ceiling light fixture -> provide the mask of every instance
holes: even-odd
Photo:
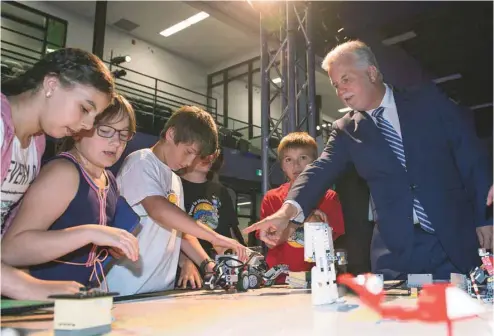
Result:
[[[278,78],[273,79],[272,82],[276,84],[281,83],[281,78],[278,77]]]
[[[448,81],[455,80],[462,78],[462,75],[457,73],[452,75],[446,76],[439,78],[433,80],[434,83],[437,84],[443,83]]]
[[[387,46],[393,45],[416,37],[417,36],[415,32],[414,31],[410,31],[390,38],[388,38],[382,41],[383,44]]]
[[[180,22],[160,32],[159,34],[163,36],[168,37],[180,31],[209,17],[209,14],[205,12],[200,12],[192,16],[187,19]]]
[[[251,204],[250,200],[249,202],[245,202],[239,203],[236,205],[239,206],[250,205]]]
[[[479,109],[493,106],[493,103],[487,103],[483,104],[477,105],[470,107],[471,110],[475,110]]]
[[[111,59],[110,62],[115,65],[118,65],[124,63],[128,62],[127,63],[131,61],[131,57],[128,55],[124,55],[126,56],[118,56]]]

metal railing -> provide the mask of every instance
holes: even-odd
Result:
[[[115,65],[108,61],[104,61],[108,66],[110,70],[125,70],[125,75],[115,79],[117,90],[126,97],[135,109],[139,131],[155,135],[159,134],[172,112],[184,105],[195,105],[211,113],[218,124],[222,126],[223,115],[218,112],[218,104],[217,99],[187,88],[119,65]],[[2,39],[1,58],[2,69],[1,73],[2,81],[17,75],[26,70],[44,56],[44,52],[36,50],[28,45],[22,45]],[[252,125],[253,131],[252,137],[249,139],[249,123],[228,117],[228,129],[234,132],[237,136],[247,140],[251,143],[251,147],[261,148],[260,143],[261,130],[260,126]],[[13,36],[21,36],[28,41],[32,40],[33,44],[39,44],[42,40],[34,36],[3,26],[1,28]]]
[[[115,65],[108,61],[104,61],[116,75],[115,81],[117,90],[126,97],[133,106],[136,112],[136,116],[138,124],[138,129],[147,133],[158,134],[161,130],[173,111],[185,105],[193,105],[201,108],[210,113],[216,121],[218,120],[217,105],[217,100],[202,93],[184,87],[143,73],[120,65]],[[124,71],[124,76],[120,73]]]

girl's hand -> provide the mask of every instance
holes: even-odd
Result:
[[[139,252],[138,241],[136,237],[130,233],[122,229],[100,225],[87,225],[87,229],[89,229],[90,238],[93,244],[100,246],[108,246],[114,248],[114,252],[120,252],[132,261],[137,261],[139,257]]]

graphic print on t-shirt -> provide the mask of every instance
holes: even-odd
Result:
[[[178,202],[178,198],[174,191],[172,190],[170,190],[166,192],[166,197],[169,202],[177,206],[179,205]]]
[[[3,233],[5,223],[11,210],[20,200],[26,191],[28,187],[33,181],[36,175],[37,170],[36,163],[37,162],[36,153],[29,153],[29,148],[22,151],[27,152],[26,154],[27,158],[19,158],[18,153],[13,153],[13,157],[11,161],[10,166],[5,179],[2,183],[1,190],[1,221],[2,225],[1,229]]]
[[[295,248],[303,248],[304,246],[304,226],[297,228],[293,234],[291,235],[287,241],[287,243],[291,246]]]
[[[219,211],[218,211],[221,206],[221,202],[216,196],[212,196],[212,201],[205,199],[200,199],[193,202],[190,208],[189,215],[195,219],[193,220],[199,221],[204,224],[209,226],[211,229],[216,230],[218,226],[219,220]]]

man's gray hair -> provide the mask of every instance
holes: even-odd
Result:
[[[359,65],[363,67],[372,66],[376,67],[379,77],[382,78],[382,76],[376,59],[374,54],[369,46],[362,42],[358,40],[349,41],[339,45],[334,48],[327,54],[322,63],[322,68],[327,72],[334,61],[341,56],[347,54],[351,54],[355,57],[356,61]]]

